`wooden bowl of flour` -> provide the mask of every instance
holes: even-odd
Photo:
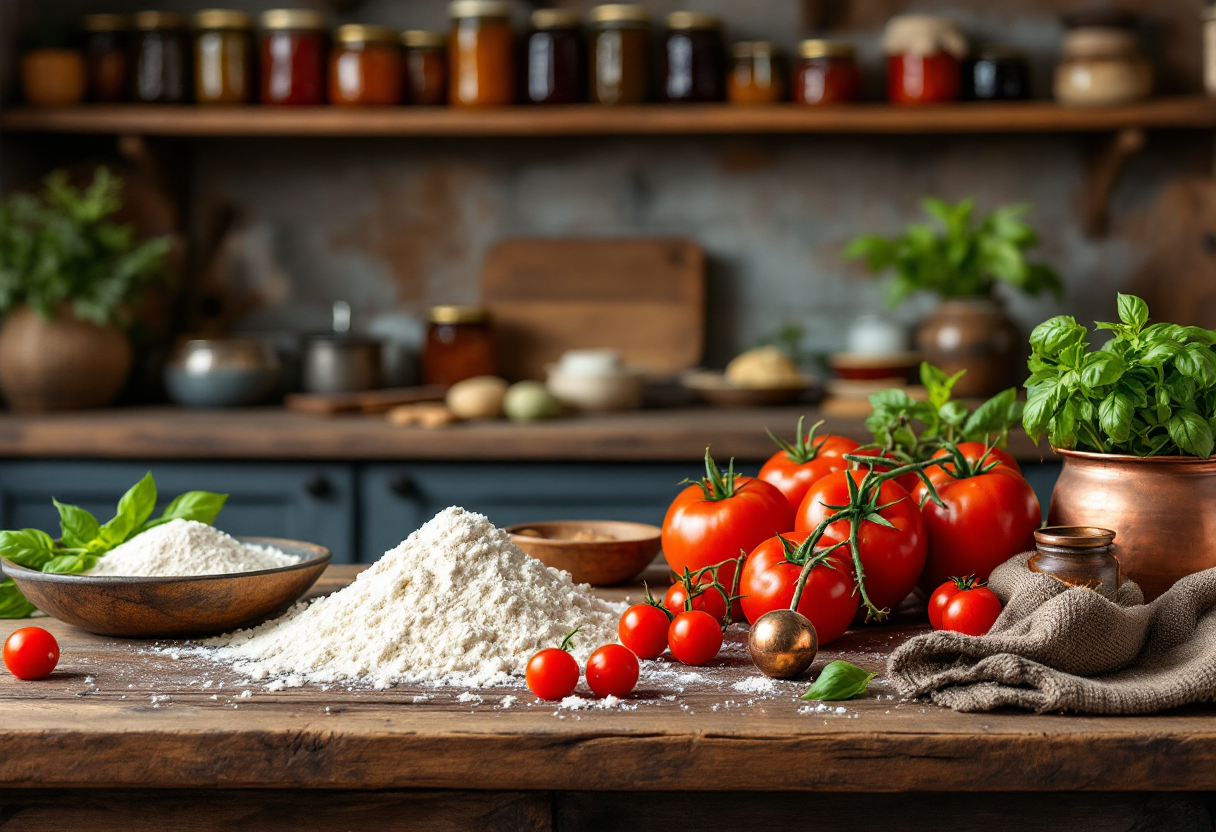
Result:
[[[3,560],[3,570],[33,604],[46,613],[94,634],[132,638],[170,638],[218,634],[246,627],[283,612],[312,586],[332,560],[329,549],[305,542],[260,537],[240,537],[242,543],[275,548],[300,558],[299,563],[271,569],[234,573],[177,577],[137,577],[43,573]]]
[[[585,583],[595,586],[610,586],[622,583],[638,575],[657,556],[661,543],[661,528],[648,524],[620,521],[587,521],[571,520],[512,525],[506,528],[514,543],[526,553],[547,565],[568,572],[576,583]]]

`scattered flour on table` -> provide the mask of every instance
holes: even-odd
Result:
[[[777,691],[777,685],[772,679],[762,676],[752,676],[731,685],[732,689],[743,692],[760,694],[761,693],[771,693]]]
[[[454,506],[443,511],[365,571],[348,587],[308,603],[299,604],[278,620],[206,641],[214,658],[233,665],[238,672],[282,677],[293,674],[311,682],[368,681],[378,688],[421,682],[479,687],[516,682],[532,655],[542,648],[558,645],[566,633],[578,626],[573,653],[582,664],[594,648],[617,641],[617,623],[622,607],[593,596],[586,585],[575,585],[567,573],[548,567],[527,555],[485,517]]]
[[[153,577],[176,577],[246,572],[288,566],[299,562],[299,558],[272,547],[262,547],[243,544],[225,533],[199,521],[175,519],[144,532],[118,546],[102,557],[88,574],[95,575]]]

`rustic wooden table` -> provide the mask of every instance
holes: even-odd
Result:
[[[703,829],[798,828],[983,828],[1210,829],[1204,791],[1216,789],[1216,710],[1199,708],[1152,717],[1111,718],[1013,713],[959,714],[900,698],[879,675],[866,699],[825,705],[798,700],[807,682],[767,683],[748,661],[742,633],[734,633],[718,661],[699,669],[661,661],[648,664],[635,696],[615,708],[563,707],[537,701],[524,689],[298,687],[275,691],[178,647],[92,636],[52,619],[40,619],[62,646],[61,665],[47,681],[24,682],[0,673],[0,829],[33,829],[253,829],[625,829],[673,823]],[[924,626],[905,623],[854,630],[822,652],[814,670],[838,657],[881,673],[890,650]],[[352,579],[358,567],[331,567],[314,592],[330,592]],[[637,587],[602,591],[609,598],[638,597]],[[1021,796],[1013,792],[1095,792],[1091,794]],[[0,636],[26,622],[4,622]],[[966,798],[940,792],[989,793]]]

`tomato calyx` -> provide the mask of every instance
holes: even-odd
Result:
[[[687,566],[677,579],[685,589],[684,612],[694,611],[694,599],[712,589],[722,595],[725,605],[725,612],[722,622],[722,629],[724,633],[732,622],[732,605],[742,598],[738,591],[742,569],[748,553],[742,549],[739,557],[727,560],[692,571]],[[719,573],[722,568],[731,564],[735,566],[730,590],[719,580]],[[668,614],[669,619],[674,618],[673,612],[658,604]],[[710,577],[709,581],[702,580],[707,573]],[[647,603],[653,601],[647,592]]]
[[[977,581],[976,576],[973,574],[961,577],[952,576],[948,579],[953,582],[956,588],[961,592],[973,589],[987,586],[987,581]]]
[[[766,428],[766,432],[773,441],[785,454],[790,462],[799,465],[812,461],[817,458],[822,446],[831,435],[824,435],[817,443],[815,433],[825,422],[821,420],[815,423],[806,434],[802,433],[805,416],[801,416],[798,421],[795,443],[791,443],[778,437]]]
[[[573,638],[581,628],[580,626],[567,633],[561,642],[558,649],[567,653],[571,652],[574,646]]]
[[[986,443],[984,452],[979,459],[974,462],[968,460],[957,445],[952,442],[944,442],[942,446],[947,450],[948,459],[938,458],[940,467],[955,479],[965,479],[987,473],[998,467],[1002,464],[1001,459],[992,454],[996,445]],[[947,462],[954,467],[946,468],[943,462]]]
[[[673,614],[666,608],[662,601],[653,597],[649,590],[648,584],[644,580],[645,597],[643,601],[645,605],[654,607],[662,611],[667,618],[669,622],[674,618]]]
[[[696,484],[701,490],[705,501],[721,501],[735,496],[737,475],[734,470],[734,458],[730,460],[727,472],[724,474],[717,466],[710,453],[710,447],[706,446],[705,457],[706,476],[699,480],[684,480],[679,484],[683,485]]]

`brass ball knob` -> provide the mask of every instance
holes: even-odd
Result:
[[[751,627],[748,644],[749,652],[754,663],[766,676],[782,679],[794,679],[806,672],[813,662],[817,654],[818,642],[814,626],[808,618],[792,610],[785,609],[770,611],[759,618]]]

